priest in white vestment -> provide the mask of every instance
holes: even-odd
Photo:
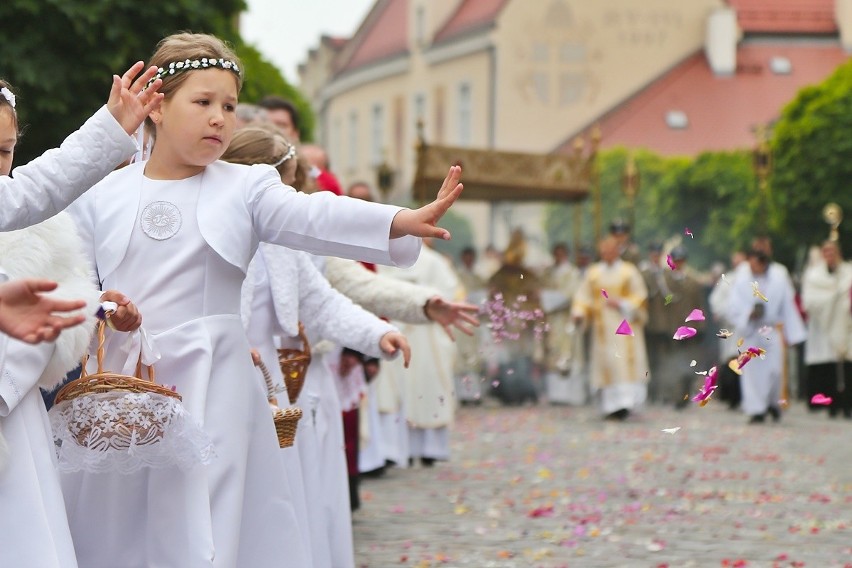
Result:
[[[786,364],[786,346],[802,342],[806,337],[806,330],[795,303],[794,292],[788,271],[782,265],[772,262],[765,250],[753,249],[748,252],[747,261],[737,268],[736,281],[733,286],[727,315],[734,327],[735,337],[744,339],[742,350],[752,347],[765,350],[764,356],[750,359],[741,369],[742,408],[752,423],[764,422],[767,412],[776,422],[781,416],[783,383]]]
[[[846,418],[852,417],[852,337],[852,312],[850,308],[850,290],[852,286],[852,264],[843,260],[838,242],[829,240],[821,246],[822,259],[807,269],[804,274],[802,288],[802,304],[808,315],[806,340],[804,354],[807,367],[807,400],[811,401],[814,396],[820,394],[833,400],[828,405],[829,416],[835,417],[841,410]],[[809,403],[812,409],[820,409],[820,405]]]

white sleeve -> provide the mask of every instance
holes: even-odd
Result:
[[[439,294],[436,290],[372,272],[357,262],[330,257],[326,261],[326,276],[331,286],[367,310],[375,314],[399,321],[416,324],[430,322],[423,310],[429,299]]]
[[[253,166],[249,176],[247,201],[258,240],[326,256],[337,256],[374,263],[403,266],[410,266],[418,258],[421,242],[419,238],[408,236],[396,239],[389,239],[392,220],[402,208],[338,196],[328,192],[309,194],[298,192],[282,183],[276,170],[268,166]]]
[[[323,277],[305,254],[297,254],[300,296],[299,301],[299,319],[303,321],[311,335],[323,338],[372,356],[383,356],[378,344],[381,337],[390,331],[396,331],[395,327],[368,312],[331,287],[327,280]]]
[[[36,345],[27,344],[11,338],[5,337],[6,342],[6,354],[3,366],[0,370],[0,417],[7,417],[36,384],[42,375],[55,347],[53,343],[44,343]]]
[[[52,149],[27,164],[14,169],[11,177],[0,177],[0,230],[7,231],[21,229],[41,222],[59,213],[84,192],[112,171],[136,151],[136,143],[122,128],[106,108],[102,107],[78,130],[65,139],[59,148]]]

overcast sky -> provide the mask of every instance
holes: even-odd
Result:
[[[257,47],[266,57],[280,68],[288,81],[294,84],[298,84],[297,65],[305,60],[308,49],[318,46],[320,35],[351,36],[366,15],[375,0],[247,0],[248,9],[241,17],[241,31],[243,38]]]

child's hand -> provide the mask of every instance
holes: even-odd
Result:
[[[108,110],[128,134],[132,135],[139,127],[151,111],[158,106],[163,99],[164,95],[156,91],[162,84],[162,80],[158,79],[149,87],[143,91],[148,82],[157,72],[156,66],[151,66],[139,77],[134,82],[133,79],[143,67],[144,63],[140,61],[136,63],[120,77],[115,74],[107,105]]]
[[[420,237],[432,237],[446,240],[450,240],[450,233],[445,229],[436,226],[437,223],[459,196],[463,190],[463,186],[459,181],[461,174],[461,166],[452,166],[439,191],[436,200],[415,210],[404,209],[397,213],[392,222],[390,234],[390,238],[397,238],[409,235]]]
[[[11,281],[0,285],[0,330],[12,337],[31,344],[54,340],[62,330],[82,323],[85,319],[83,315],[63,317],[54,313],[77,310],[86,306],[85,300],[61,300],[42,294],[53,290],[58,286],[55,282],[39,279],[24,279]]]
[[[107,321],[112,328],[118,331],[127,332],[134,331],[140,327],[142,322],[142,318],[141,314],[135,305],[125,296],[119,292],[114,290],[107,290],[101,296],[101,301],[108,301],[115,302],[118,306],[114,313],[110,315]]]
[[[380,338],[380,350],[388,355],[392,355],[397,354],[398,350],[402,350],[403,355],[404,367],[408,368],[410,361],[411,352],[409,344],[405,336],[398,332],[388,332]]]
[[[475,315],[479,312],[479,306],[465,302],[448,302],[438,295],[429,300],[424,308],[426,316],[432,321],[441,325],[448,336],[454,340],[451,326],[454,326],[466,334],[472,336],[474,331],[470,326],[478,327],[480,325],[478,319]]]

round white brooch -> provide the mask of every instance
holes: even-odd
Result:
[[[143,209],[140,221],[141,227],[144,233],[151,238],[157,240],[165,240],[174,236],[180,229],[182,222],[182,216],[177,206],[169,202],[163,201],[157,201],[149,204]]]

